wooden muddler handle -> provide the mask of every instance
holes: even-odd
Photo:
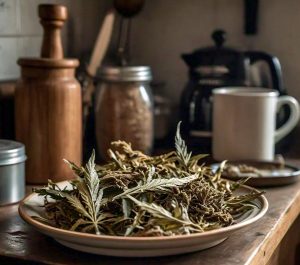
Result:
[[[44,33],[41,51],[41,57],[44,58],[62,59],[64,57],[62,44],[61,37],[61,29],[64,24],[67,18],[67,8],[61,5],[41,4],[43,5],[39,5],[38,12],[40,18],[40,22],[44,29]]]

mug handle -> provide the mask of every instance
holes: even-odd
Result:
[[[285,124],[284,124],[279,128],[275,131],[275,143],[276,143],[288,134],[297,124],[299,120],[300,114],[299,105],[298,101],[294,98],[290,96],[282,96],[278,98],[277,105],[277,112],[283,105],[287,104],[289,107],[291,111],[290,110],[290,115],[288,119]]]

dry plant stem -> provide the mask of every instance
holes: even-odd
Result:
[[[84,168],[68,162],[71,168],[77,176],[76,180],[72,182],[72,189],[68,190],[60,188],[50,181],[47,188],[36,190],[38,194],[45,197],[45,209],[48,218],[39,220],[60,228],[77,231],[107,235],[122,236],[168,236],[198,233],[232,225],[236,218],[257,207],[253,201],[263,193],[255,191],[242,195],[236,195],[232,192],[238,188],[243,182],[230,182],[220,177],[226,163],[224,161],[217,172],[212,172],[211,168],[197,162],[204,156],[202,155],[193,156],[187,151],[187,147],[180,135],[180,125],[179,123],[175,140],[176,150],[164,155],[152,157],[132,149],[131,145],[123,141],[112,142],[112,147],[120,151],[109,150],[110,162],[102,166],[95,166],[94,161],[94,152]],[[49,197],[55,200],[49,201]]]

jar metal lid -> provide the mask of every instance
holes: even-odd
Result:
[[[101,67],[99,70],[99,78],[106,81],[137,81],[150,81],[152,80],[152,76],[151,69],[149,66],[127,66],[123,67],[111,66],[104,66],[106,67]]]
[[[14,141],[10,140],[6,140],[0,139],[0,166],[15,164],[19,163],[24,162],[27,158],[25,154],[25,146],[21,143]]]

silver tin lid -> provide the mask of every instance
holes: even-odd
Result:
[[[107,66],[105,67],[101,67],[99,70],[99,75],[100,79],[107,81],[112,81],[116,82],[121,81],[131,82],[138,81],[151,81],[152,77],[151,68],[147,66],[127,66],[123,67],[111,66]]]
[[[15,164],[23,162],[26,160],[25,150],[25,146],[21,143],[14,141],[10,140],[6,140],[0,139],[0,166]]]

